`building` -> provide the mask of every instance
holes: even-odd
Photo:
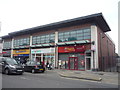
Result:
[[[3,42],[3,56],[6,56],[16,58],[20,58],[28,60],[40,60],[40,61],[45,63],[46,64],[47,62],[52,63],[53,67],[58,68],[72,70],[92,70],[107,71],[111,71],[111,68],[115,66],[115,45],[105,32],[111,31],[111,30],[108,25],[103,16],[102,13],[96,13],[98,14],[94,14],[86,16],[68,20],[63,21],[45,25],[26,29],[10,33],[6,36],[2,36]]]
[[[0,38],[0,56],[2,56],[2,49],[3,47],[2,38]]]

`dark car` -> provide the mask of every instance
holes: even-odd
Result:
[[[24,72],[24,69],[22,65],[16,62],[16,60],[12,58],[4,57],[0,57],[0,66],[2,73],[4,73],[8,75],[11,74],[21,74],[21,76]]]
[[[36,72],[42,72],[42,74],[45,70],[45,67],[39,62],[33,61],[31,60],[27,62],[24,67],[24,71],[29,72],[35,73]]]

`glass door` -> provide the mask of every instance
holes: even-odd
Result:
[[[78,58],[76,57],[69,57],[69,65],[68,65],[70,70],[78,70]]]
[[[91,70],[91,58],[86,58],[86,70]]]

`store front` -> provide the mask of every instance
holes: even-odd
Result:
[[[18,50],[13,50],[13,58],[21,60],[27,60],[28,62],[29,58],[30,50],[28,49],[20,49]]]
[[[59,59],[59,63],[61,63],[61,65],[59,64],[61,69],[76,70],[85,70],[85,60],[86,62],[85,58],[86,60],[85,56],[86,58],[85,54],[86,56],[85,51],[87,50],[86,45],[79,45],[77,46],[72,46],[58,47],[59,56],[58,54]]]
[[[11,50],[5,50],[7,51],[2,51],[3,57],[11,57]]]
[[[46,65],[47,63],[47,62],[53,66],[54,68],[55,66],[55,48],[43,48],[41,49],[32,49],[31,52],[31,60],[38,61],[42,63],[44,64],[42,65]]]

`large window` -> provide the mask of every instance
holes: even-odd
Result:
[[[91,39],[91,32],[90,28],[86,28],[84,29],[80,29],[69,31],[63,32],[59,32],[58,36],[59,40],[57,41],[62,42],[69,41],[80,40]]]
[[[26,46],[30,44],[30,39],[28,38],[21,38],[23,39],[18,39],[14,40],[14,47],[19,46]]]
[[[54,43],[55,41],[55,34],[46,34],[48,35],[35,36],[33,36],[32,41],[33,46],[35,44],[39,44],[50,43]]]
[[[4,42],[3,47],[4,49],[11,48],[11,41],[7,42]]]

